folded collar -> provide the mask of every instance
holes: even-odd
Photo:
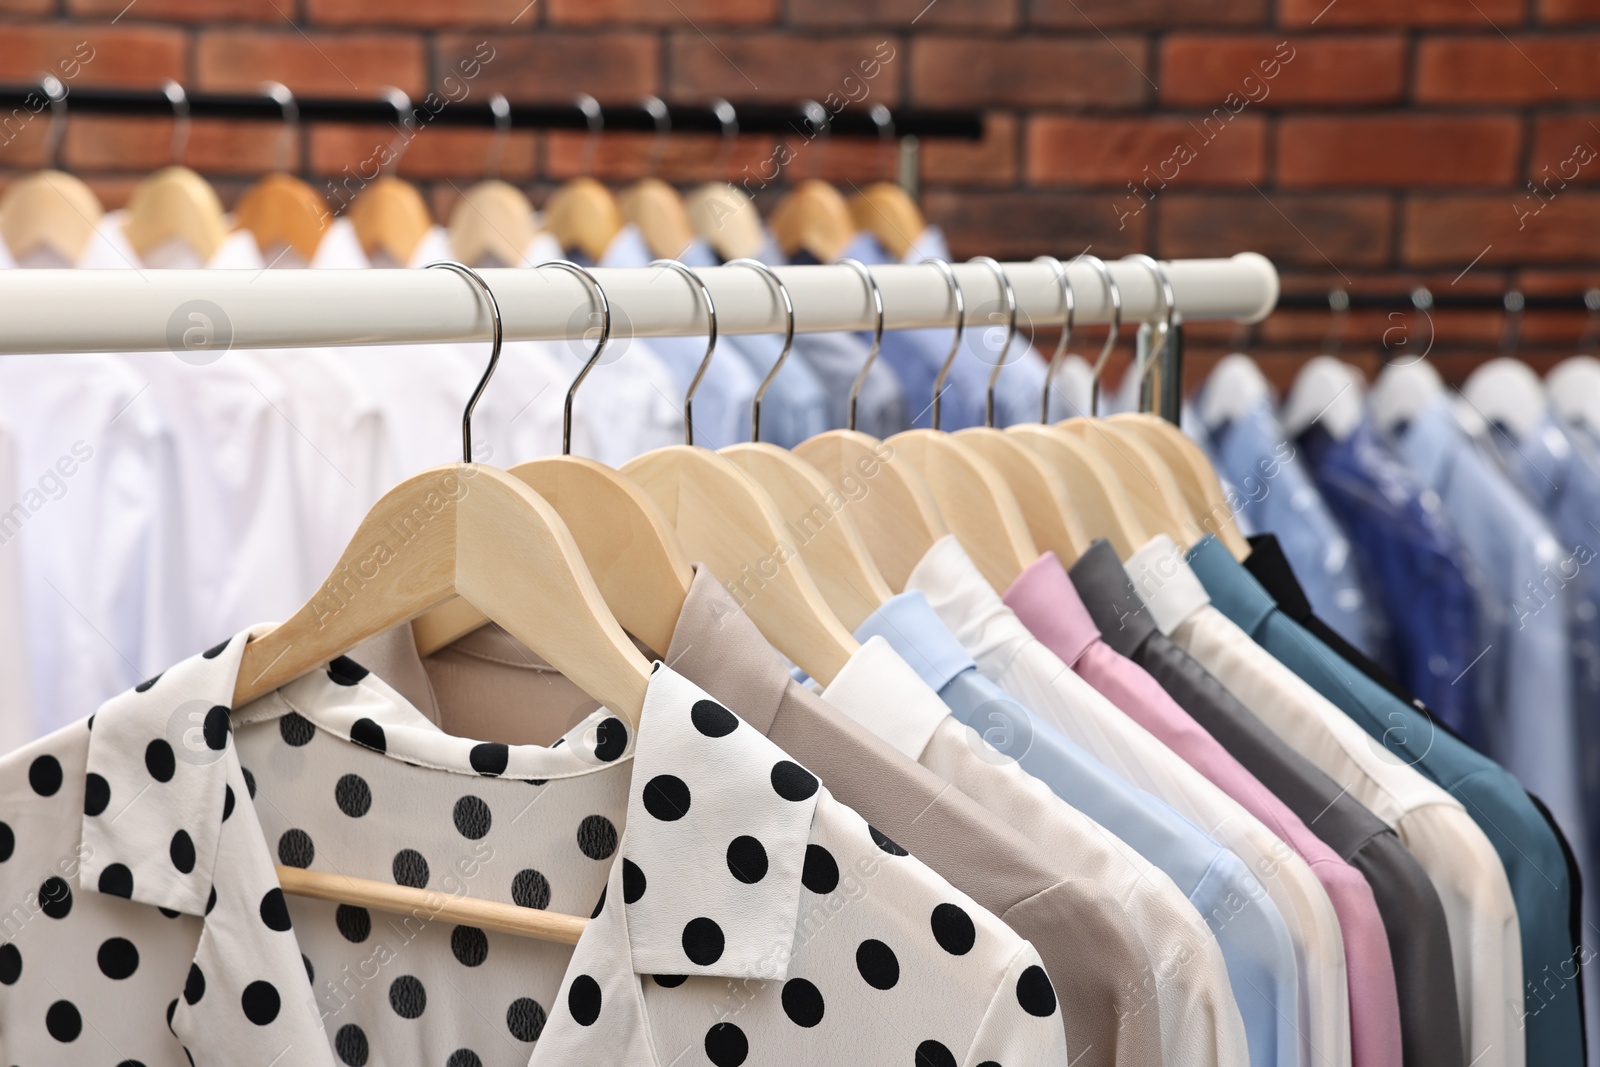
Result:
[[[1121,655],[1131,658],[1157,628],[1149,608],[1140,597],[1111,544],[1104,539],[1097,539],[1082,553],[1069,572],[1071,581],[1105,642]]]
[[[821,693],[822,698],[911,759],[918,761],[941,723],[949,717],[949,711],[932,688],[881,635],[868,636],[831,683]]]
[[[1005,663],[1033,638],[1026,628],[1006,606],[953,535],[946,535],[930,546],[907,580],[906,589],[922,592],[942,620],[975,661],[987,661],[994,656]]]
[[[1168,637],[1185,620],[1210,602],[1206,589],[1190,569],[1177,545],[1166,534],[1158,534],[1132,554],[1125,565],[1125,571],[1139,597],[1148,607],[1157,628]]]
[[[1190,553],[1189,564],[1192,573],[1203,586],[1214,606],[1253,638],[1264,623],[1278,608],[1277,604],[1261,585],[1228,551],[1216,538],[1208,536],[1197,543]]]
[[[867,617],[856,629],[855,636],[864,643],[874,636],[882,637],[932,690],[942,691],[952,679],[966,671],[976,669],[976,664],[919,590],[911,590],[892,597]]]
[[[1041,642],[1070,666],[1075,664],[1102,635],[1054,552],[1047,552],[1018,575],[1004,595],[1003,601]]]

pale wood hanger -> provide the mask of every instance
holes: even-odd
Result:
[[[645,176],[625,190],[617,200],[624,218],[638,228],[648,248],[656,257],[673,258],[683,255],[696,236],[684,200],[675,188],[655,176],[670,130],[669,111],[659,97],[651,95],[644,98],[643,105],[656,121],[657,133]]]
[[[801,251],[808,253],[820,263],[833,263],[844,251],[857,231],[845,200],[834,186],[818,178],[803,180],[775,206],[769,219],[769,226],[781,250],[791,258]]]
[[[378,178],[355,198],[349,209],[350,220],[364,251],[370,257],[382,251],[399,264],[409,264],[432,226],[432,218],[419,190],[408,182],[392,175],[385,175]]]
[[[537,459],[514,466],[508,473],[526,483],[557,511],[573,536],[608,606],[625,630],[658,654],[666,653],[692,581],[691,562],[659,507],[629,478],[596,461],[571,455],[571,412],[574,391],[597,362],[609,342],[611,326],[610,302],[590,271],[566,260],[543,264],[575,274],[587,284],[602,316],[599,342],[572,385],[564,406],[563,455]],[[484,625],[488,620],[459,597],[414,620],[411,633],[419,655],[426,657]]]
[[[896,183],[879,181],[868,185],[849,201],[849,207],[856,229],[871,232],[887,252],[897,261],[904,259],[917,239],[926,228],[925,218],[908,193]]]
[[[893,594],[854,524],[851,499],[836,491],[816,469],[788,451],[766,443],[755,441],[728,446],[720,450],[767,490],[799,541],[798,549],[835,614],[852,632]],[[867,362],[869,367],[881,347],[884,319],[882,296],[866,267],[853,260],[843,260],[861,275],[870,289],[876,312],[876,324]]]
[[[314,669],[366,639],[459,594],[636,729],[652,670],[609,612],[565,525],[549,505],[517,478],[471,461],[471,415],[497,364],[503,337],[498,304],[483,278],[466,265],[448,262],[432,265],[453,270],[475,284],[491,312],[493,345],[488,368],[469,400],[463,418],[463,464],[438,467],[408,479],[385,495],[365,518],[322,591],[287,621],[245,645],[232,706],[238,708]],[[389,911],[415,903],[416,898],[393,887],[317,871],[280,869],[280,883],[287,892]],[[523,908],[513,912],[481,902],[460,902],[474,921],[493,919],[495,929],[570,944],[583,920]],[[351,575],[361,575],[360,585],[350,589]]]
[[[81,179],[59,170],[47,169],[32,174],[12,184],[0,199],[0,237],[18,260],[41,248],[48,249],[68,264],[79,262],[97,233],[104,211],[97,197]]]
[[[298,129],[298,108],[290,91],[282,83],[268,82],[262,85],[263,92],[282,108],[284,123],[274,170],[245,191],[235,204],[234,215],[236,226],[251,233],[264,257],[279,245],[291,248],[308,263],[318,247],[331,217],[325,200],[307,183],[287,172],[292,160],[292,145]]]
[[[525,265],[527,252],[538,232],[534,210],[526,195],[513,185],[498,178],[499,166],[510,130],[510,105],[504,94],[494,93],[488,100],[495,121],[496,129],[486,163],[484,179],[467,189],[453,209],[448,225],[448,233],[454,255],[461,261],[470,264],[493,261],[506,266]]]
[[[545,204],[544,226],[568,253],[579,253],[598,263],[626,223],[616,197],[606,188],[588,175],[603,127],[603,116],[598,102],[589,94],[579,94],[575,101],[587,118],[589,128],[583,147],[578,177],[570,180],[555,191]]]
[[[205,179],[181,163],[188,138],[189,123],[187,96],[177,82],[168,80],[162,89],[174,107],[173,164],[156,172],[137,184],[130,198],[124,232],[134,250],[144,257],[168,240],[180,239],[204,261],[209,261],[226,241],[229,232],[222,205],[214,190]]]
[[[622,470],[659,504],[692,557],[707,563],[771,644],[807,673],[827,685],[860,646],[830,606],[795,545],[795,534],[768,493],[728,457],[700,447],[685,445],[657,449],[625,464]],[[758,270],[779,297],[789,314],[784,348],[758,390],[753,413],[753,438],[759,435],[759,412],[763,393],[787,357],[793,338],[793,306],[787,291],[771,269],[753,260],[736,260],[728,264]],[[682,272],[700,284],[693,272],[684,267]],[[708,291],[699,286],[710,309]]]
[[[706,182],[688,195],[686,209],[695,233],[710,246],[722,260],[756,257],[765,242],[765,229],[754,203],[748,194],[725,180]],[[726,175],[728,162],[737,141],[738,125],[736,110],[728,101],[718,98],[711,104],[722,126],[722,145],[712,171]]]

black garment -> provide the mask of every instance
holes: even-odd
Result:
[[[1463,740],[1448,724],[1434,715],[1425,704],[1362,652],[1339,635],[1314,613],[1275,535],[1268,533],[1249,537],[1252,552],[1243,564],[1275,601],[1282,612],[1324,643],[1345,662],[1424,715],[1433,726],[1458,740]],[[1566,863],[1571,889],[1568,923],[1575,962],[1584,960],[1581,911],[1583,897],[1582,876],[1569,842],[1544,803],[1530,791],[1529,798],[1557,839]],[[1575,966],[1579,1003],[1583,1003],[1584,969]],[[1579,1013],[1585,1028],[1585,1048],[1587,1022],[1586,1013]]]
[[[1461,1067],[1464,1058],[1453,965],[1444,910],[1429,878],[1391,829],[1279,737],[1190,656],[1159,631],[1108,541],[1097,540],[1068,572],[1107,644],[1148,671],[1177,703],[1297,815],[1325,843],[1368,880],[1384,923],[1398,988],[1404,1062],[1409,1067]]]

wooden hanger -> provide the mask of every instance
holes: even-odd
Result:
[[[644,97],[644,105],[656,121],[657,133],[645,176],[623,192],[618,201],[623,217],[638,228],[652,254],[662,258],[674,258],[683,255],[696,236],[682,197],[675,188],[655,176],[670,130],[669,113],[663,101],[654,95]]]
[[[431,215],[420,192],[410,183],[390,174],[378,178],[355,198],[348,210],[352,225],[365,252],[370,257],[382,252],[401,265],[410,263],[433,224]]]
[[[821,263],[832,263],[841,255],[857,231],[846,202],[834,186],[818,179],[807,179],[780,200],[769,218],[770,228],[781,250],[790,258],[803,250]]]
[[[797,530],[785,520],[771,496],[730,458],[700,447],[685,445],[654,450],[625,464],[622,470],[659,504],[691,556],[707,564],[771,643],[807,674],[827,685],[860,646],[830,606],[797,548]],[[762,394],[788,355],[793,336],[793,306],[780,280],[767,266],[747,259],[728,264],[758,269],[790,312],[784,348],[757,392],[752,437],[759,437],[758,416]],[[709,292],[690,270],[681,271],[696,282],[712,316]]]
[[[133,248],[142,257],[170,240],[180,239],[204,261],[209,261],[226,241],[229,232],[222,205],[213,188],[197,173],[181,164],[188,135],[188,104],[183,89],[177,82],[168,80],[163,89],[173,105],[175,120],[173,148],[174,164],[156,172],[136,185],[130,198],[124,232]]]
[[[589,126],[580,161],[579,176],[566,182],[551,195],[544,207],[544,227],[569,254],[579,253],[597,263],[626,223],[615,195],[588,175],[603,127],[602,113],[598,102],[589,94],[579,94],[576,102],[588,119]]]
[[[69,264],[77,263],[83,256],[96,233],[104,212],[99,200],[86,184],[76,177],[58,170],[46,169],[32,174],[12,184],[0,199],[0,234],[15,259],[19,260],[41,248],[47,249]]]
[[[856,229],[870,231],[897,262],[904,259],[917,239],[926,228],[926,222],[920,210],[907,192],[894,182],[881,181],[870,184],[849,201],[849,208]]]
[[[1236,559],[1242,561],[1250,555],[1250,546],[1239,527],[1218,475],[1204,451],[1179,428],[1154,413],[1120,413],[1109,417],[1112,424],[1126,429],[1154,451],[1174,477],[1193,515],[1197,517],[1201,532],[1215,535]]]
[[[1074,435],[1108,463],[1131,498],[1145,528],[1155,533],[1165,533],[1181,546],[1190,547],[1197,538],[1195,531],[1199,524],[1189,513],[1187,504],[1171,473],[1154,452],[1125,428],[1105,420],[1080,418],[1066,421],[1051,428],[1054,432]]]
[[[575,380],[567,398],[562,455],[533,460],[513,467],[508,473],[526,483],[559,513],[575,540],[607,604],[624,630],[659,654],[666,653],[692,581],[691,562],[659,507],[632,480],[596,461],[571,455],[570,415],[574,390],[599,359],[610,338],[610,303],[589,270],[564,261],[542,265],[566,270],[585,280],[601,309],[601,333],[597,346]],[[482,626],[487,620],[464,600],[456,599],[416,619],[411,628],[419,655],[426,657]]]
[[[709,182],[693,191],[687,199],[686,209],[696,234],[708,243],[723,261],[756,256],[764,242],[763,224],[754,203],[745,192],[727,182]]]
[[[465,462],[424,471],[387,493],[361,523],[351,543],[318,595],[281,625],[250,642],[244,650],[232,706],[240,707],[344,653],[357,643],[459,594],[636,729],[652,670],[610,614],[569,532],[551,507],[521,481],[493,468]],[[278,867],[280,885],[291,894],[390,911],[425,905],[437,894],[316,871]],[[511,909],[488,902],[456,900],[452,917],[509,932],[572,944],[585,920],[532,909]],[[471,457],[470,414],[494,370],[502,344],[501,319],[492,292],[477,273],[458,263],[444,263],[479,287],[491,311],[493,344],[489,366],[468,403],[463,422],[464,456]]]
[[[497,126],[486,161],[485,178],[468,189],[452,210],[448,231],[452,249],[457,259],[469,264],[493,261],[505,266],[524,266],[528,250],[538,232],[534,210],[527,197],[513,185],[498,179],[499,166],[510,130],[510,104],[502,93],[490,95],[489,104]]]
[[[291,248],[307,263],[313,257],[331,217],[325,200],[307,183],[287,172],[292,160],[292,146],[297,133],[298,108],[290,91],[280,83],[266,82],[262,90],[281,106],[284,123],[274,170],[245,191],[236,203],[234,213],[236,227],[251,232],[264,258],[279,246]]]

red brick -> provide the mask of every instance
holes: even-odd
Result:
[[[1522,139],[1519,118],[1399,114],[1376,116],[1349,116],[1285,117],[1278,126],[1274,170],[1280,185],[1301,188],[1365,186],[1461,186],[1507,184],[1515,181]]]
[[[1120,230],[1108,196],[1047,192],[1013,192],[1001,193],[931,190],[923,196],[921,205],[928,222],[942,226],[956,259],[981,254],[1003,259],[1022,259],[1044,254],[1065,258],[1087,250],[1107,258],[1142,250],[1147,246],[1148,211]]]
[[[1176,258],[1227,256],[1241,251],[1257,251],[1277,263],[1336,269],[1347,274],[1389,262],[1395,206],[1387,195],[1333,195],[1295,194],[1272,191],[1265,196],[1255,192],[1240,194],[1172,194],[1157,198],[1154,205],[1159,212],[1158,247],[1162,256]]]
[[[9,16],[30,16],[35,17],[51,15],[57,11],[55,0],[0,0],[0,13]]]
[[[763,135],[741,135],[729,149],[718,135],[684,134],[669,136],[657,168],[657,176],[672,182],[702,181],[724,179],[736,182],[757,173],[761,163],[773,155],[774,138]],[[645,176],[657,146],[653,134],[625,132],[602,136],[594,149],[590,175],[605,180],[628,180]],[[578,132],[552,131],[548,136],[542,175],[562,181],[578,176],[582,171],[587,135]]]
[[[200,89],[217,92],[255,92],[263,80],[281,81],[297,94],[343,97],[376,97],[384,86],[396,87],[418,99],[425,91],[424,52],[420,39],[398,34],[344,34],[214,30],[201,32],[194,59]]]
[[[544,101],[573,99],[578,93],[589,93],[601,100],[635,103],[642,95],[661,92],[658,38],[653,34],[617,32],[602,35],[556,31],[527,35],[495,35],[486,40],[482,35],[454,34],[441,37],[435,49],[435,70],[459,69],[459,64],[477,55],[488,55],[473,83],[475,93],[501,92],[514,100]]]
[[[1569,190],[1558,193],[1536,216],[1518,215],[1528,209],[1514,190],[1503,193],[1408,199],[1404,213],[1402,248],[1404,262],[1416,265],[1452,264],[1464,267],[1482,252],[1481,265],[1533,263],[1590,263],[1595,256],[1595,235],[1600,232],[1600,193]]]
[[[330,26],[423,27],[492,26],[498,28],[516,24],[520,29],[535,25],[531,0],[407,0],[398,4],[380,0],[305,0],[306,16],[309,22]]]
[[[456,178],[472,183],[485,175],[494,138],[494,131],[434,126],[422,128],[404,149],[396,173],[407,178]],[[311,172],[337,176],[346,165],[355,170],[379,148],[391,144],[394,134],[388,127],[322,124],[310,130]],[[506,137],[500,165],[500,176],[511,182],[533,176],[535,162],[535,133],[518,131]]]
[[[676,99],[703,99],[720,96],[736,100],[784,102],[812,97],[834,112],[845,106],[895,105],[899,100],[901,68],[906,61],[903,43],[876,34],[839,37],[814,37],[772,33],[744,35],[698,33],[688,30],[672,33],[669,43],[667,94]]]
[[[924,184],[978,186],[1010,186],[1018,181],[1018,118],[1010,112],[990,112],[985,115],[983,138],[978,141],[924,139],[920,146],[920,179]]]
[[[1563,180],[1572,184],[1591,184],[1600,181],[1600,125],[1600,112],[1545,115],[1535,119],[1532,146],[1529,155],[1526,177],[1531,180],[1551,180],[1553,184]]]
[[[1203,115],[1192,121],[1177,117],[1121,118],[1096,118],[1069,116],[1038,116],[1029,121],[1027,137],[1027,176],[1030,184],[1111,185],[1150,182],[1150,188],[1194,185],[1240,185],[1265,178],[1266,122],[1262,116],[1242,114],[1227,122],[1202,125]]]
[[[1424,103],[1501,103],[1520,104],[1600,98],[1600,35],[1567,34],[1558,37],[1521,36],[1507,40],[1498,36],[1429,38],[1418,44],[1415,98]]]
[[[1527,9],[1527,0],[1408,0],[1400,4],[1389,0],[1281,0],[1279,18],[1283,25],[1293,27],[1315,26],[1321,29],[1340,27],[1418,27],[1457,26],[1482,28],[1489,24],[1510,28],[1522,23]]]
[[[1144,38],[1125,35],[1111,38],[1029,38],[1004,40],[963,37],[918,37],[911,47],[911,98],[920,106],[945,107],[1001,106],[1075,107],[1086,106],[1123,107],[1143,103],[1153,89],[1148,51]]]
[[[1405,42],[1398,34],[1332,36],[1175,34],[1164,39],[1161,52],[1161,102],[1167,106],[1221,106],[1230,95],[1250,106],[1278,107],[1308,105],[1396,103],[1403,95],[1405,72]]]
[[[173,121],[164,118],[80,116],[68,123],[62,159],[75,171],[152,171],[172,162]],[[199,119],[191,123],[182,162],[203,173],[261,174],[279,166],[280,129],[276,124]],[[290,170],[299,168],[298,143],[291,143],[288,158]]]
[[[122,21],[141,22],[162,21],[186,23],[201,23],[223,21],[285,23],[295,12],[294,3],[276,0],[277,6],[269,0],[138,0],[130,5],[130,0],[65,0],[67,11],[74,18],[99,19],[115,19],[121,14]]]
[[[544,0],[546,18],[551,25],[628,26],[640,25],[678,27],[686,22],[704,26],[769,24],[777,20],[778,0],[674,0],[670,3],[659,0]],[[447,4],[451,0],[437,0]]]
[[[1181,27],[1253,26],[1266,22],[1269,8],[1266,0],[1034,0],[1030,10],[1029,21],[1032,26],[1093,31],[1104,29],[1146,29],[1158,31]]]
[[[105,85],[151,87],[171,78],[182,79],[185,73],[183,33],[174,29],[132,26],[100,26],[53,23],[44,25],[6,24],[0,35],[0,81],[34,83],[41,72],[53,72],[67,83],[69,92],[73,85]]]
[[[873,26],[897,29],[974,28],[994,30],[1012,30],[1019,24],[1019,0],[910,0],[790,0],[788,7],[789,21],[796,26],[844,29]],[[586,0],[563,0],[572,3],[582,3]]]
[[[1557,24],[1572,23],[1587,23],[1600,22],[1600,0],[1540,0],[1538,7],[1538,16],[1540,22]]]

